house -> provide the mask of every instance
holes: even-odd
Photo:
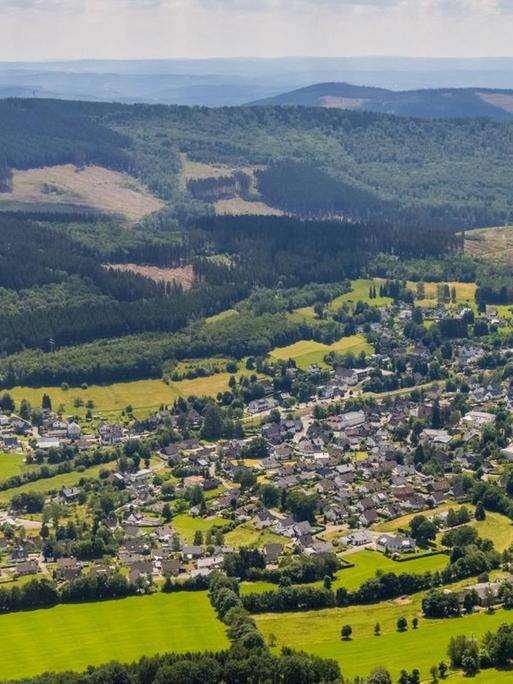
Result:
[[[16,577],[21,577],[38,574],[40,568],[36,559],[30,559],[17,563],[15,567],[15,573]]]
[[[468,429],[481,429],[488,425],[492,424],[495,421],[496,417],[494,414],[482,411],[472,410],[467,413],[461,420],[462,426]]]
[[[394,535],[384,534],[376,539],[376,549],[384,553],[405,553],[414,552],[416,549],[416,542],[412,538],[400,535]]]
[[[281,544],[273,543],[269,543],[264,545],[263,549],[263,553],[265,560],[266,564],[276,564],[282,552],[283,548]]]
[[[68,438],[74,441],[79,440],[82,434],[82,430],[79,424],[75,422],[72,422],[67,425],[66,433]]]
[[[58,558],[57,561],[56,576],[60,579],[70,581],[77,579],[81,575],[82,571],[75,557],[64,557],[62,558]]]
[[[255,528],[259,530],[266,528],[273,524],[277,519],[273,514],[268,511],[269,510],[264,509],[257,513],[253,520]]]

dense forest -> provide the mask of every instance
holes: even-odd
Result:
[[[356,212],[365,196],[380,204],[385,218],[394,219],[399,207],[410,221],[461,227],[501,224],[511,214],[512,202],[508,189],[513,181],[513,171],[509,162],[513,149],[513,124],[480,119],[431,121],[369,113],[310,108],[250,107],[216,109],[11,99],[0,102],[0,168],[21,168],[73,161],[77,163],[95,162],[114,169],[129,170],[146,182],[153,191],[172,203],[168,218],[181,222],[205,210],[204,203],[181,191],[178,180],[181,152],[198,161],[246,165],[272,165],[292,162],[306,165],[310,179],[315,177],[315,169],[339,181],[344,207],[350,199]],[[286,188],[281,190],[281,202],[291,204],[298,193],[291,183],[291,198]]]

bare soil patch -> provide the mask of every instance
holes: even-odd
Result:
[[[114,171],[93,165],[80,169],[71,164],[36,169],[13,171],[12,191],[0,194],[0,201],[14,201],[26,204],[68,204],[92,207],[108,213],[121,215],[132,221],[136,221],[151,213],[159,210],[164,206],[164,202],[154,196],[134,178],[128,174]]]
[[[168,268],[149,265],[142,265],[127,263],[129,264],[106,264],[105,267],[127,272],[131,272],[139,274],[158,282],[175,282],[181,284],[184,290],[190,289],[195,282],[195,276],[192,265],[188,265],[180,267]]]
[[[513,226],[501,227],[481,229],[469,231],[465,233],[464,249],[465,253],[475,258],[504,265],[513,265]]]

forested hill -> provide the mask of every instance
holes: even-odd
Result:
[[[479,119],[453,120],[425,120],[370,113],[317,108],[250,107],[217,109],[10,99],[0,102],[0,177],[9,167],[26,168],[77,161],[127,170],[140,178],[154,193],[171,203],[167,213],[182,225],[206,209],[179,182],[184,154],[192,161],[235,168],[271,169],[272,188],[265,178],[260,179],[268,203],[286,211],[319,218],[324,213],[358,217],[421,222],[458,228],[503,224],[511,214],[511,188],[513,184],[513,123]],[[290,164],[294,165],[294,174],[288,173]]]
[[[317,84],[257,101],[251,104],[262,106],[296,106],[319,107],[386,113],[409,117],[432,118],[468,118],[487,117],[497,120],[513,120],[513,91],[478,88],[456,88],[397,91],[335,82]]]

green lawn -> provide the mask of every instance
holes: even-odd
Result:
[[[174,651],[179,652],[210,650],[220,650],[229,646],[224,627],[217,618],[205,592],[184,592],[173,594],[156,594],[144,597],[132,597],[123,600],[59,606],[50,609],[21,612],[0,616],[0,637],[2,645],[2,656],[0,660],[0,679],[30,677],[46,671],[83,670],[90,664],[97,665],[113,660],[131,662],[143,656]]]
[[[325,366],[324,359],[327,353],[332,351],[340,353],[352,353],[357,355],[364,350],[367,354],[372,353],[372,348],[361,334],[352,336],[344,337],[330,345],[320,343],[313,340],[303,340],[287,346],[286,347],[276,348],[269,353],[271,357],[277,359],[287,360],[291,358],[295,360],[299,368],[306,370],[311,364],[315,363],[321,366]]]
[[[83,478],[87,478],[97,477],[101,469],[105,468],[109,469],[109,464],[96,465],[81,472],[72,472],[54,476],[54,477],[42,479],[24,484],[18,487],[0,491],[0,502],[10,501],[17,494],[28,492],[36,492],[46,494],[52,491],[58,491],[65,487],[71,487],[76,485]]]
[[[426,620],[421,615],[421,594],[402,601],[393,601],[364,606],[295,613],[255,615],[259,628],[267,639],[273,633],[277,639],[277,650],[285,645],[324,657],[334,658],[339,662],[344,676],[353,678],[359,675],[366,675],[375,668],[382,667],[389,669],[395,683],[402,668],[410,670],[415,667],[420,669],[422,681],[428,681],[430,668],[443,660],[447,660],[447,646],[451,636],[462,634],[479,638],[488,630],[496,630],[501,623],[513,621],[513,613],[501,610],[492,615],[482,613],[471,616],[446,620]],[[409,621],[416,615],[420,620],[418,630],[409,629],[404,633],[396,632],[396,620],[404,615]],[[351,641],[340,641],[340,629],[345,623],[353,627],[353,637]],[[495,682],[494,672],[490,671],[477,681]],[[378,621],[381,628],[381,637],[375,637],[373,633],[374,626]]]

